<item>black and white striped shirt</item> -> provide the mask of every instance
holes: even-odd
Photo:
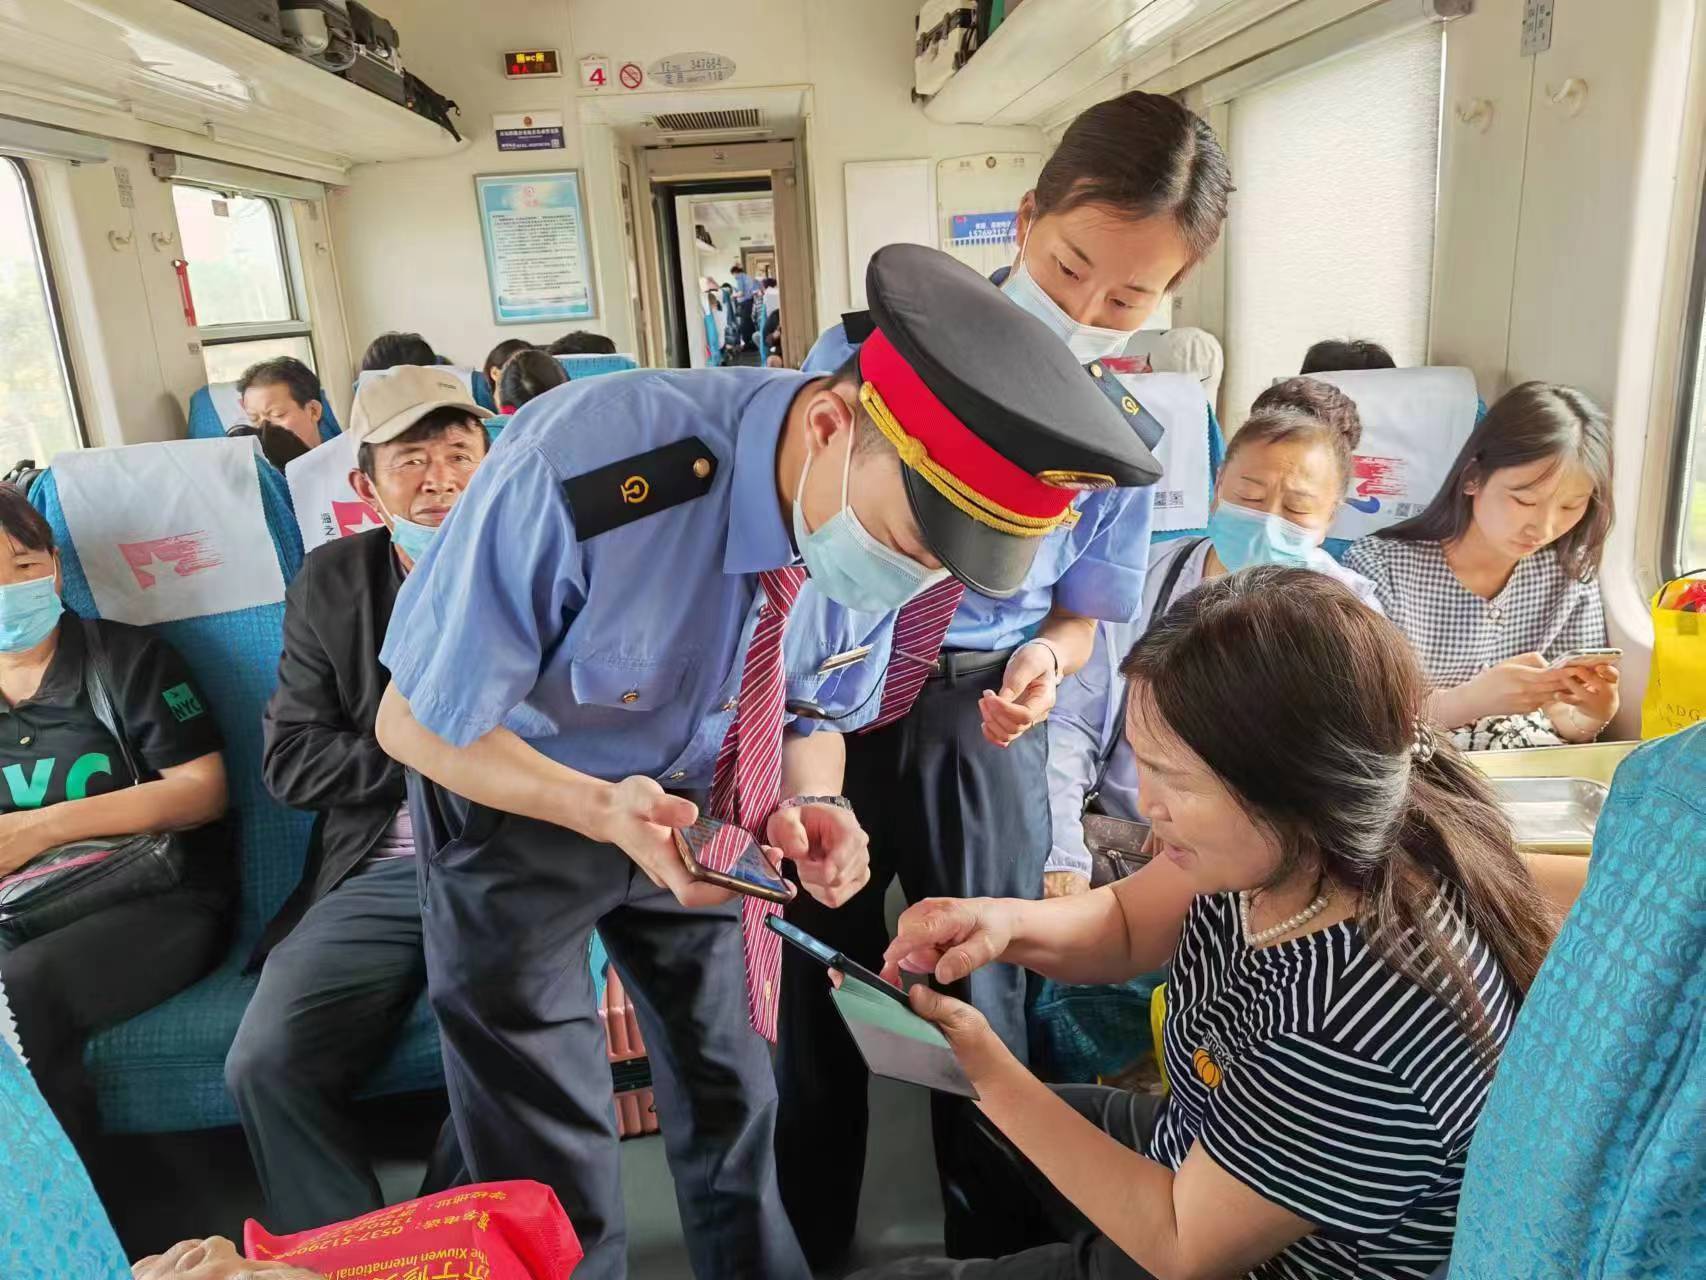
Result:
[[[1489,1082],[1471,1040],[1447,1005],[1393,970],[1366,945],[1360,926],[1349,920],[1267,948],[1252,949],[1243,942],[1235,894],[1197,897],[1187,917],[1168,988],[1164,1048],[1171,1089],[1147,1154],[1177,1171],[1193,1144],[1262,1197],[1318,1225],[1315,1231],[1251,1273],[1260,1280],[1425,1278],[1449,1253],[1467,1151]],[[1460,935],[1498,1047],[1502,1049],[1516,1009],[1516,992],[1478,935]]]

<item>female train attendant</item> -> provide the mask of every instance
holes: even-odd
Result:
[[[889,686],[925,684],[908,714],[891,722],[877,710],[872,732],[847,738],[846,790],[870,834],[872,882],[855,901],[831,913],[796,897],[788,918],[852,956],[873,964],[884,943],[882,896],[896,874],[911,899],[937,894],[1036,897],[1050,845],[1044,734],[1026,732],[1048,716],[1059,680],[1089,659],[1097,619],[1128,619],[1140,612],[1151,525],[1148,490],[1099,492],[1079,501],[1077,526],[1047,535],[1022,586],[997,598],[950,584],[921,596],[897,624]],[[1207,124],[1166,96],[1130,93],[1090,108],[1075,120],[1019,207],[1017,257],[994,281],[1014,304],[1040,318],[1083,364],[1119,352],[1163,297],[1218,240],[1232,187],[1225,156]],[[813,1263],[828,1265],[850,1242],[865,1160],[866,1072],[829,1000],[822,973],[791,953],[785,957],[778,1060],[780,1181],[791,1218]],[[973,974],[963,990],[1015,1053],[1025,1052],[1024,980],[1017,968],[999,966]],[[803,367],[820,372],[847,367],[861,318],[849,317],[850,326],[824,334]],[[952,1248],[970,1247],[958,1239],[946,1102],[936,1110],[936,1135]]]
[[[1176,605],[1135,648],[1121,668],[1135,686],[1126,725],[1142,776],[1142,806],[1164,854],[1131,877],[1089,894],[1043,902],[936,899],[908,909],[885,959],[891,980],[904,968],[950,982],[999,959],[1072,983],[1116,981],[1172,961],[1163,1044],[1172,1090],[1166,1099],[1109,1088],[1071,1085],[1053,1093],[1012,1057],[978,1011],[922,984],[909,993],[914,1009],[942,1029],[979,1094],[982,1114],[1042,1175],[1029,1193],[1013,1160],[1013,1187],[994,1177],[981,1204],[1005,1226],[1029,1216],[1039,1242],[1012,1256],[982,1262],[916,1260],[866,1273],[860,1280],[933,1277],[982,1280],[1251,1275],[1258,1279],[1424,1277],[1448,1256],[1468,1147],[1512,1020],[1552,937],[1552,918],[1517,852],[1509,824],[1480,776],[1424,723],[1424,678],[1404,637],[1339,583],[1315,572],[1264,566],[1205,585]]]
[[[69,1135],[79,1144],[92,1135],[96,1119],[94,1093],[83,1066],[83,1043],[92,1032],[153,1007],[204,975],[216,962],[225,937],[232,864],[213,823],[225,813],[227,794],[221,735],[177,652],[141,629],[110,622],[82,623],[61,605],[59,562],[51,528],[15,487],[0,487],[0,740],[5,790],[0,796],[0,884],[50,849],[99,837],[208,828],[190,836],[191,857],[176,887],[108,904],[41,930],[17,924],[0,931],[0,972],[35,1079]],[[116,742],[92,696],[91,664],[110,699],[112,720],[125,742]],[[125,776],[132,755],[140,777]]]
[[[1607,645],[1607,627],[1596,574],[1613,518],[1611,434],[1606,417],[1584,394],[1568,387],[1530,381],[1503,395],[1470,435],[1434,501],[1417,517],[1355,542],[1346,553],[1345,564],[1373,581],[1385,612],[1412,639],[1432,686],[1431,716],[1466,748],[1520,747],[1595,740],[1619,708],[1619,670],[1613,662],[1551,667],[1551,662]]]

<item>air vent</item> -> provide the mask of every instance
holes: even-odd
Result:
[[[655,115],[651,122],[661,131],[678,134],[762,129],[764,125],[762,113],[756,107],[711,111],[664,113]]]

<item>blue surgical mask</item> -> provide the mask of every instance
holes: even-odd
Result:
[[[0,585],[0,652],[17,653],[31,649],[42,642],[54,631],[64,610],[52,574],[46,577],[8,585]]]
[[[946,569],[931,570],[885,545],[864,528],[847,501],[853,437],[850,430],[842,480],[840,510],[814,532],[806,529],[801,498],[812,460],[810,452],[797,485],[793,505],[794,539],[814,583],[828,598],[848,608],[862,612],[885,613],[895,611],[921,591],[948,577]]]
[[[1231,572],[1258,565],[1317,568],[1326,555],[1318,546],[1322,535],[1272,514],[1253,510],[1224,501],[1216,506],[1207,523],[1207,532],[1220,559]]]
[[[414,562],[418,563],[424,556],[438,532],[438,527],[419,524],[394,515],[391,534],[394,544]]]
[[[1081,364],[1120,354],[1133,336],[1132,332],[1079,324],[1054,301],[1029,272],[1025,259],[1025,248],[1022,244],[1019,264],[1012,270],[1001,288],[1011,301],[1047,325],[1069,348]]]

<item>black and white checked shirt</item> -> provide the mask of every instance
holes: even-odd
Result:
[[[1606,646],[1608,632],[1597,580],[1579,581],[1567,572],[1552,546],[1520,560],[1505,587],[1493,599],[1483,599],[1465,588],[1448,565],[1441,542],[1405,541],[1370,535],[1353,543],[1343,557],[1344,565],[1370,580],[1386,616],[1408,635],[1434,688],[1457,687],[1492,665],[1534,651],[1551,660],[1577,650]]]

